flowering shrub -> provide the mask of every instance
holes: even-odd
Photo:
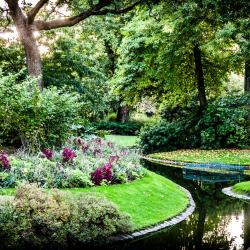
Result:
[[[53,150],[51,149],[46,149],[42,150],[43,157],[44,155],[47,159],[52,160],[53,156]]]
[[[69,148],[64,148],[62,153],[63,161],[65,162],[74,161],[72,160],[76,157],[76,153],[74,152],[75,151]]]
[[[95,185],[99,185],[105,180],[108,182],[106,183],[111,183],[112,179],[112,165],[110,162],[106,164],[101,168],[97,168],[91,175],[91,179]]]
[[[0,156],[1,165],[4,170],[9,170],[10,168],[10,164],[8,159],[8,155],[4,153],[1,153]]]
[[[48,188],[60,188],[83,187],[95,185],[125,183],[144,176],[144,170],[140,164],[140,158],[136,152],[119,147],[99,138],[85,139],[79,138],[75,138],[67,141],[63,149],[59,151],[48,149],[42,151],[42,158],[41,154],[35,155],[29,155],[24,153],[20,153],[14,156],[9,157],[11,167],[8,171],[4,171],[4,180],[1,181],[1,167],[0,170],[0,187],[12,187],[21,182],[36,183],[40,186]]]

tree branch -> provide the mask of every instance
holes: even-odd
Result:
[[[125,13],[131,10],[136,6],[143,2],[145,0],[139,0],[133,4],[125,8],[121,9],[102,9],[112,4],[112,0],[100,0],[97,4],[93,5],[90,9],[83,12],[76,16],[71,17],[62,19],[57,19],[49,21],[46,21],[38,20],[34,22],[35,25],[38,30],[49,30],[64,27],[68,27],[73,26],[77,24],[87,18],[91,16],[98,15],[105,15],[109,13],[114,14],[120,14]]]
[[[34,20],[36,16],[40,10],[49,0],[39,0],[35,6],[27,13],[28,19],[28,23],[32,23]]]

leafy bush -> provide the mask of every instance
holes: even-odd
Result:
[[[28,79],[19,83],[16,75],[3,76],[0,72],[0,139],[3,144],[16,144],[21,143],[25,146],[29,146],[32,148],[38,148],[52,145],[57,146],[65,142],[69,135],[71,125],[75,123],[77,119],[80,106],[79,104],[77,95],[63,93],[55,88],[44,89],[41,93],[37,88],[36,80]]]
[[[197,126],[201,132],[201,144],[202,148],[212,149],[213,148],[220,148],[235,147],[242,148],[250,146],[250,121],[248,120],[250,115],[250,96],[246,95],[234,95],[221,98],[208,105],[207,109],[202,116]]]
[[[69,140],[63,149],[59,151],[51,149],[44,150],[38,155],[30,155],[22,152],[13,156],[6,158],[9,163],[8,170],[0,166],[0,187],[13,187],[23,182],[36,183],[40,186],[48,188],[55,187],[59,188],[82,187],[104,184],[110,184],[127,182],[144,176],[144,171],[140,163],[140,159],[137,153],[115,146],[111,143],[95,137],[88,140],[84,140],[80,138],[73,138]]]
[[[248,95],[233,95],[231,96],[223,97],[209,104],[206,110],[201,113],[191,108],[188,113],[189,108],[181,111],[180,108],[168,109],[164,110],[164,117],[169,119],[167,120],[164,119],[159,122],[146,125],[140,132],[140,143],[145,152],[152,152],[168,150],[174,150],[182,148],[195,148],[199,147],[209,149],[236,147],[241,148],[250,147],[250,126],[249,121],[250,111],[249,109],[250,99]]]
[[[181,148],[191,148],[199,146],[199,135],[196,135],[196,131],[193,125],[193,121],[184,121],[180,120],[173,122],[169,122],[162,120],[161,122],[148,124],[141,130],[140,135],[140,145],[144,152],[149,152],[168,151],[175,150]]]
[[[96,241],[102,241],[106,240],[111,236],[118,233],[124,233],[131,230],[131,224],[128,216],[120,213],[116,207],[111,203],[103,198],[92,196],[85,194],[71,196],[71,198],[64,195],[57,190],[53,190],[48,193],[34,184],[30,184],[18,187],[14,201],[10,203],[5,204],[0,207],[0,237],[5,247],[29,247],[30,250],[33,247],[46,247],[71,245],[77,243],[84,243]]]
[[[109,131],[113,134],[124,135],[137,135],[142,125],[141,123],[135,122],[129,122],[123,123],[117,122],[113,122],[107,121],[109,122],[103,121],[100,122],[91,124],[95,127],[96,130],[104,130]]]

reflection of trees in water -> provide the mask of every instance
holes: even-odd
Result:
[[[246,203],[245,205],[244,212],[244,249],[248,249],[250,246],[250,203]]]
[[[159,166],[158,164],[153,164],[153,170],[171,179],[191,191],[197,206],[196,212],[183,222],[173,227],[148,238],[149,239],[139,240],[135,244],[139,250],[142,242],[144,246],[151,246],[155,249],[229,249],[232,244],[233,244],[234,240],[229,234],[227,229],[233,215],[237,216],[242,213],[243,205],[242,201],[232,199],[224,195],[221,190],[224,186],[218,183],[214,184],[206,184],[187,180],[183,180],[181,169],[171,168]],[[245,226],[245,241],[247,246],[249,247],[250,233],[250,209],[248,206],[247,214],[248,220]],[[248,237],[248,244],[246,241],[246,237]]]

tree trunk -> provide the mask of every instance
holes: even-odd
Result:
[[[129,120],[129,111],[128,107],[124,106],[119,105],[121,106],[118,107],[116,121],[118,122],[122,122],[122,123],[130,121]]]
[[[201,109],[202,109],[206,108],[207,104],[207,102],[205,90],[204,78],[202,64],[201,57],[201,53],[200,49],[198,45],[195,45],[193,52],[194,53],[195,65],[195,70],[197,81],[198,92],[198,96],[200,104]]]
[[[245,77],[244,86],[244,90],[247,94],[248,93],[250,92],[250,60],[246,60],[245,65]]]
[[[42,70],[41,59],[39,49],[37,45],[36,40],[34,36],[34,30],[35,28],[33,24],[29,24],[27,17],[25,16],[19,6],[13,3],[13,7],[10,3],[10,13],[13,19],[16,28],[18,33],[19,38],[23,46],[25,51],[28,71],[29,75],[38,78],[38,86],[41,91],[42,91],[43,87],[42,82]]]

